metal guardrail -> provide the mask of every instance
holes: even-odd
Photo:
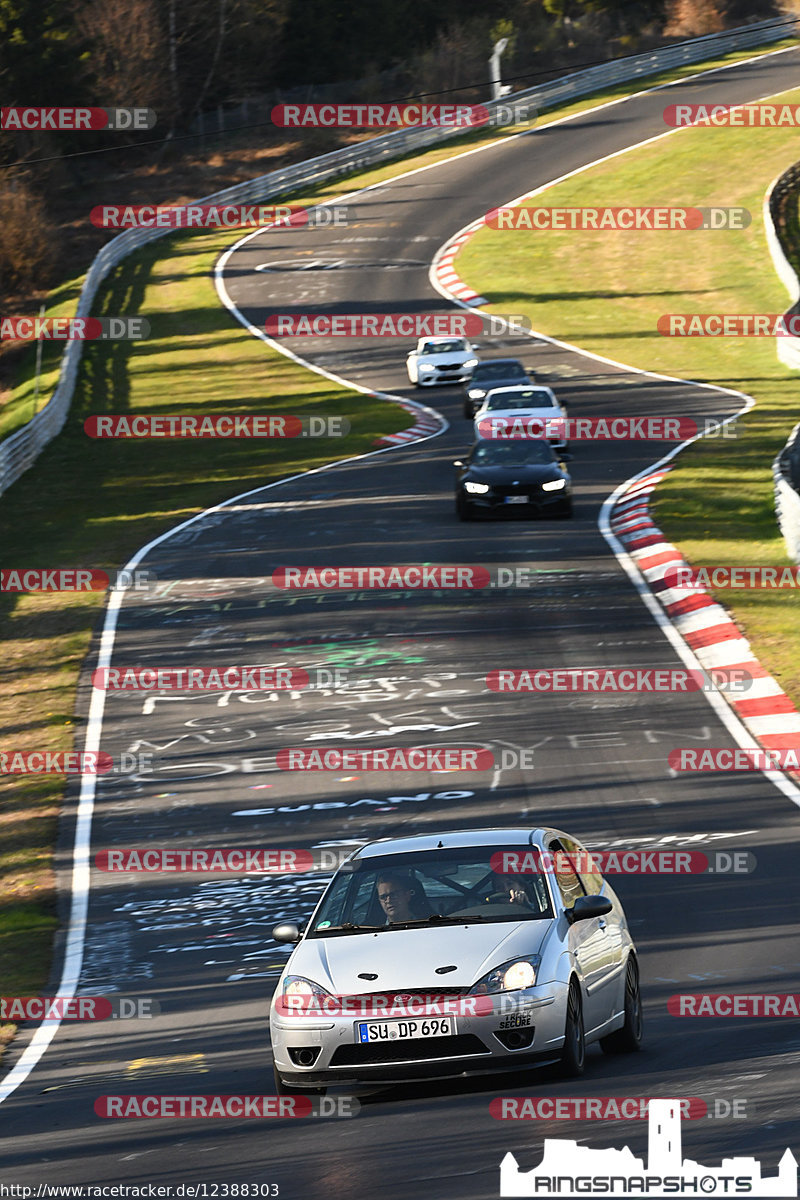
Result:
[[[525,110],[537,109],[589,95],[616,83],[626,82],[736,50],[780,40],[795,33],[800,18],[781,17],[676,44],[622,60],[605,63],[506,97],[502,101],[485,104],[491,115],[510,109],[509,125]],[[389,161],[464,134],[462,129],[427,128],[395,131],[265,175],[198,200],[197,204],[260,203],[286,195],[290,192]],[[83,345],[81,341],[68,342],[61,361],[59,381],[48,403],[23,427],[0,443],[0,495],[31,466],[45,446],[60,432],[66,422],[77,377]],[[115,266],[141,247],[175,231],[168,229],[129,229],[113,238],[99,251],[86,274],[75,316],[88,317],[100,285]]]

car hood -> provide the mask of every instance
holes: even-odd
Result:
[[[523,378],[515,377],[508,377],[506,378],[496,378],[488,380],[474,379],[467,385],[475,389],[479,389],[486,393],[497,388],[504,387],[524,387],[529,386],[529,381]]]
[[[560,470],[555,463],[529,465],[518,464],[470,467],[463,477],[473,481],[486,483],[492,485],[501,484],[523,479],[527,482],[540,483],[564,477],[566,473]]]
[[[531,419],[542,420],[554,420],[565,417],[562,410],[549,406],[541,408],[498,410],[494,410],[476,416],[476,428],[480,422],[499,418],[509,422],[516,420],[527,421]]]
[[[387,931],[377,933],[306,939],[298,946],[291,960],[290,973],[307,977],[337,996],[407,989],[469,987],[494,967],[515,957],[537,953],[551,924],[549,919],[542,920]],[[456,970],[437,975],[437,968],[454,966]],[[375,979],[358,978],[363,973],[375,974]]]
[[[460,361],[464,361],[471,358],[475,358],[475,352],[462,350],[449,352],[441,351],[417,354],[418,360],[422,362],[430,362],[435,364],[439,362]]]

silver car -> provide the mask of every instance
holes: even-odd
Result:
[[[557,1063],[565,1076],[579,1076],[584,1069],[586,1043],[598,1041],[607,1054],[638,1050],[643,1033],[637,954],[620,901],[579,842],[554,829],[507,828],[447,832],[371,842],[354,853],[337,871],[304,929],[285,923],[272,929],[276,941],[297,943],[279,980],[270,1008],[270,1027],[277,1094],[347,1085],[442,1077]]]

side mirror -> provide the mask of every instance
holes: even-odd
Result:
[[[479,343],[471,343],[471,349],[474,350],[478,350],[481,348]]]
[[[456,460],[453,462],[453,466],[457,468],[460,468],[464,466],[464,462],[461,460]]]
[[[595,895],[586,895],[578,898],[571,909],[565,909],[565,914],[571,925],[578,921],[587,920],[602,916],[612,911],[613,907],[612,903],[607,897]]]
[[[294,923],[280,923],[273,927],[272,932],[272,936],[275,941],[293,944],[300,942],[302,936],[300,927]]]

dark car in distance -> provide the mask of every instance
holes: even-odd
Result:
[[[473,418],[489,391],[498,387],[526,385],[534,379],[533,372],[528,372],[519,360],[511,358],[482,359],[474,368],[471,377],[463,385],[464,397],[463,413],[465,418]]]
[[[455,460],[454,465],[457,469],[455,496],[456,515],[463,521],[471,520],[481,511],[486,513],[504,511],[519,507],[520,511],[542,514],[549,513],[566,517],[573,516],[571,478],[562,461],[569,455],[558,455],[545,439],[527,439],[503,441],[481,439],[475,442],[466,460]]]

